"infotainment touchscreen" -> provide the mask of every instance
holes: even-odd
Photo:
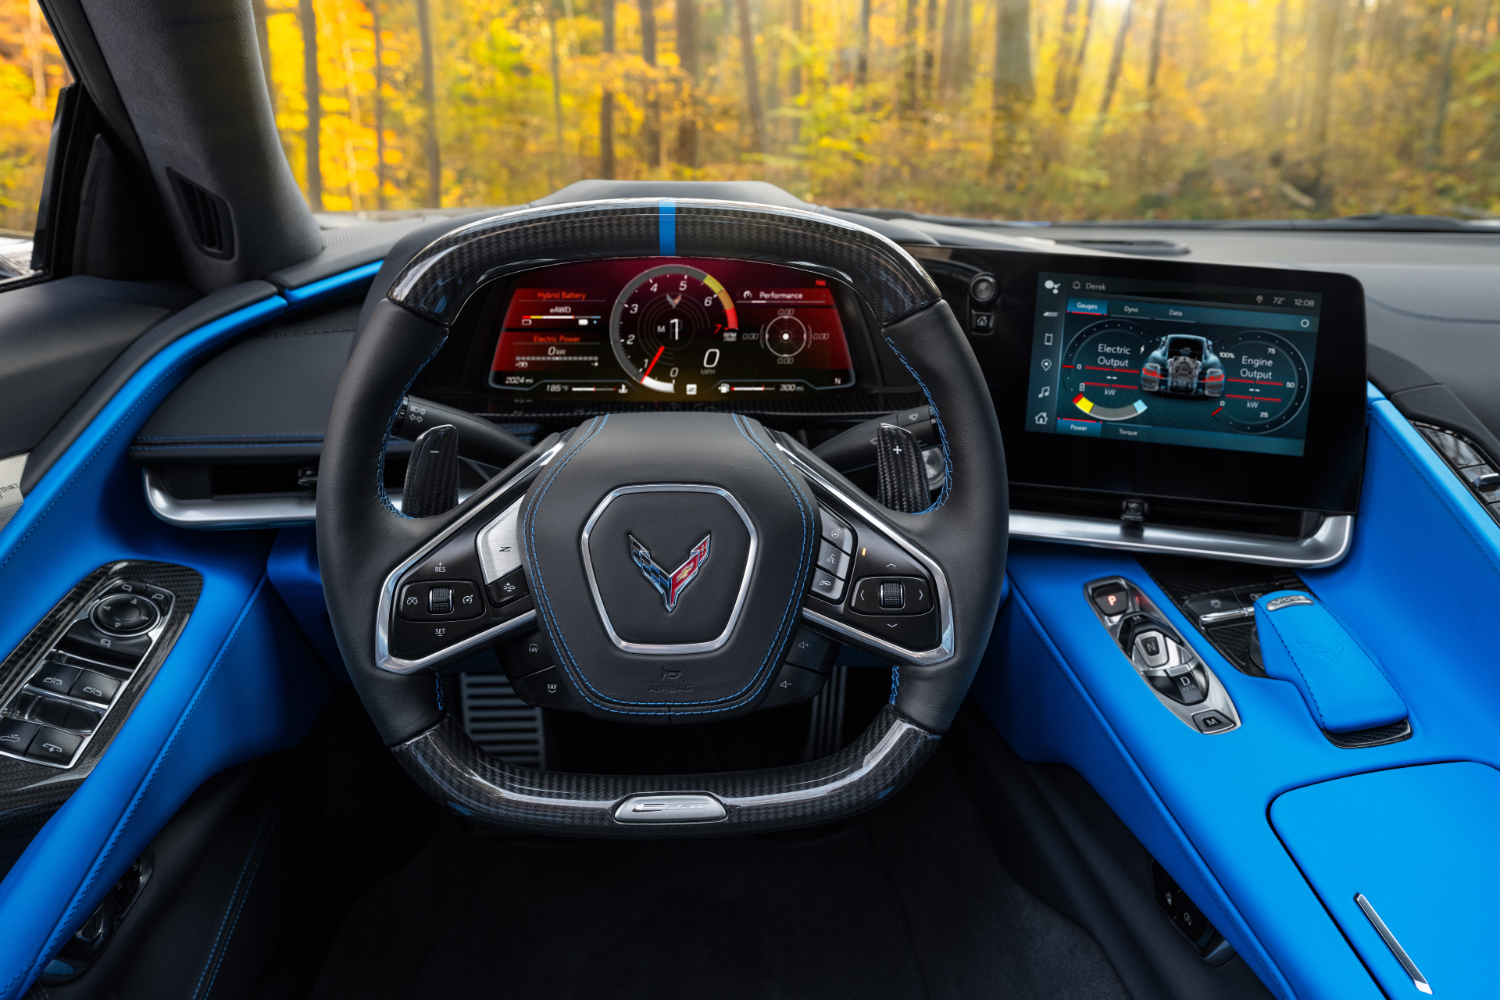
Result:
[[[1311,401],[1318,388],[1314,367],[1323,301],[1320,292],[1219,286],[1072,273],[1043,272],[1038,275],[1024,429],[1035,433],[1294,456],[1305,454]]]

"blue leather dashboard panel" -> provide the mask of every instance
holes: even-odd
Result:
[[[1403,742],[1356,750],[1338,749],[1323,736],[1293,683],[1241,674],[1204,640],[1131,557],[1106,550],[1015,543],[1008,567],[1014,589],[975,684],[974,695],[1012,747],[1029,761],[1066,763],[1082,773],[1278,995],[1321,998],[1380,997],[1379,989],[1274,833],[1265,813],[1277,796],[1291,789],[1361,772],[1460,758],[1500,764],[1500,677],[1492,671],[1494,606],[1500,591],[1500,529],[1393,406],[1371,390],[1365,482],[1352,553],[1336,567],[1301,573],[1315,594],[1378,660],[1409,712],[1414,736]],[[1113,574],[1128,577],[1152,598],[1216,673],[1238,706],[1244,725],[1223,735],[1201,736],[1174,719],[1141,682],[1087,605],[1084,582]],[[1332,827],[1322,834],[1335,844],[1342,830]]]
[[[1434,997],[1477,997],[1495,994],[1493,905],[1500,896],[1500,855],[1496,849],[1500,820],[1500,771],[1479,763],[1455,762],[1366,773],[1293,790],[1278,797],[1270,808],[1271,822],[1331,913],[1390,997],[1418,996],[1418,989],[1354,898],[1362,893],[1428,984]]]
[[[11,649],[81,577],[112,559],[150,559],[190,566],[203,576],[203,592],[182,634],[130,717],[82,785],[54,815],[0,884],[0,1000],[17,997],[200,782],[229,766],[296,743],[305,734],[326,698],[328,674],[266,576],[271,537],[265,532],[192,532],[170,527],[149,513],[138,470],[125,463],[126,448],[150,413],[197,364],[240,334],[288,309],[288,299],[273,295],[171,341],[137,371],[40,480],[0,536],[0,597],[9,612],[0,619],[0,649]],[[356,290],[374,271],[365,266],[296,299]]]

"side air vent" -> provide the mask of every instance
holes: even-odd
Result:
[[[168,168],[167,172],[174,188],[191,234],[198,248],[209,257],[224,259],[234,256],[234,228],[229,206],[223,199]]]

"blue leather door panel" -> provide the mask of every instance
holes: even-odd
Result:
[[[1390,997],[1417,997],[1420,991],[1354,899],[1362,893],[1438,997],[1482,997],[1500,993],[1495,967],[1495,903],[1500,897],[1500,771],[1481,763],[1453,762],[1366,773],[1292,790],[1277,798],[1269,811],[1273,825],[1318,895]]]

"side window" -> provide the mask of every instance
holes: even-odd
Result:
[[[37,0],[0,0],[0,283],[33,275],[32,245],[47,164],[52,125],[61,89],[74,82]]]

